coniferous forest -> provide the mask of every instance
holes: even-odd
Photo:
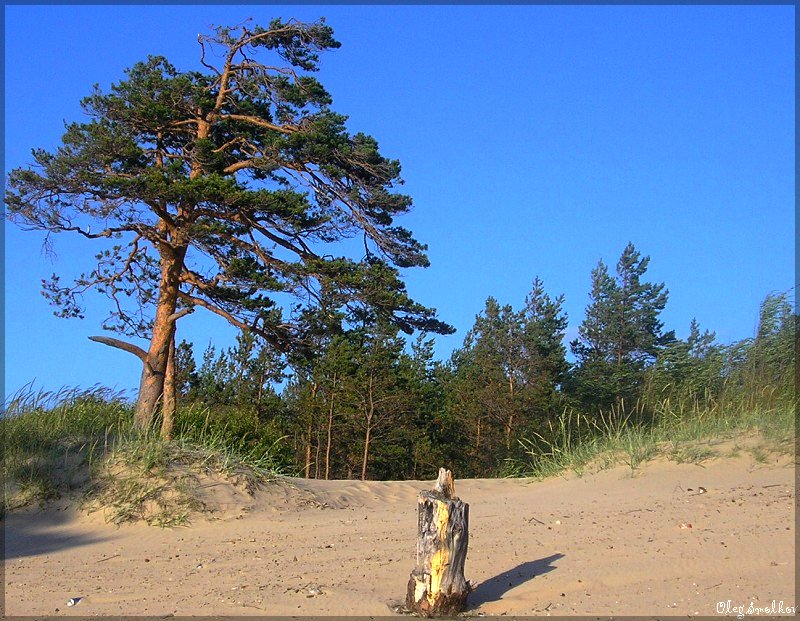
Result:
[[[684,341],[659,318],[669,299],[666,284],[647,281],[648,258],[629,243],[612,269],[600,261],[591,274],[590,301],[575,341],[564,343],[568,319],[563,310],[564,297],[547,291],[545,283],[535,277],[526,299],[515,306],[489,297],[460,346],[446,361],[434,359],[434,338],[422,334],[405,339],[394,326],[365,313],[360,324],[319,337],[317,356],[288,360],[247,334],[240,335],[234,347],[218,351],[211,345],[199,353],[185,340],[177,346],[178,424],[214,426],[220,432],[271,447],[287,469],[309,478],[416,479],[432,478],[443,463],[470,478],[509,475],[529,468],[535,455],[553,456],[552,447],[632,428],[645,429],[730,409],[771,410],[793,407],[796,315],[788,294],[768,294],[761,305],[756,337],[725,345],[717,343],[714,332],[692,321]]]

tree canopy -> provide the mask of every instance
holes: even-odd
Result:
[[[649,257],[643,257],[630,242],[623,251],[616,265],[616,278],[610,275],[607,267],[601,259],[592,273],[591,303],[586,310],[586,316],[579,328],[579,338],[570,343],[578,365],[574,380],[575,388],[585,403],[596,403],[604,407],[619,405],[621,400],[634,398],[645,367],[654,361],[663,347],[674,339],[674,332],[664,332],[660,314],[666,306],[668,294],[664,284],[644,282],[643,278],[649,264]]]
[[[9,218],[25,228],[109,242],[101,245],[94,266],[67,285],[55,274],[43,289],[62,317],[82,316],[82,295],[92,289],[110,297],[112,310],[103,327],[125,335],[150,339],[147,349],[117,338],[99,337],[95,340],[135,353],[144,364],[136,419],[142,427],[150,423],[174,358],[175,322],[196,308],[204,308],[261,337],[280,351],[294,351],[309,345],[323,296],[330,311],[358,312],[365,307],[409,333],[418,328],[439,333],[452,331],[432,311],[410,299],[397,268],[428,266],[425,246],[394,221],[412,207],[411,197],[397,192],[401,164],[382,155],[374,137],[348,131],[346,117],[330,109],[332,98],[315,76],[321,53],[340,46],[324,19],[311,24],[275,19],[266,27],[248,23],[198,36],[201,70],[180,70],[161,56],[152,56],[128,69],[124,79],[104,91],[98,87],[81,103],[89,121],[69,123],[56,151],[33,150],[34,165],[9,173],[5,201]],[[359,236],[363,239],[363,256],[344,255],[341,242]]]
[[[471,459],[478,472],[490,470],[517,453],[518,441],[537,429],[564,404],[560,390],[568,369],[562,342],[567,325],[567,318],[562,309],[563,295],[552,299],[545,291],[543,282],[537,277],[522,309],[516,312],[511,305],[501,305],[492,296],[487,299],[484,310],[476,317],[474,325],[466,336],[463,347],[455,351],[451,359],[450,372],[446,386],[452,415],[463,422]]]

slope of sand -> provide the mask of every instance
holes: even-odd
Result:
[[[791,459],[781,458],[762,465],[743,457],[693,465],[654,461],[634,473],[624,466],[579,478],[572,475],[544,480],[456,480],[456,493],[470,505],[470,541],[465,574],[476,586],[469,599],[471,615],[715,615],[719,601],[732,606],[771,606],[772,599],[794,607],[795,580],[794,471]],[[12,514],[6,517],[5,597],[7,615],[390,615],[387,602],[403,599],[415,552],[417,491],[430,488],[430,482],[287,481],[271,485],[254,498],[221,488],[216,499],[225,505],[214,520],[198,519],[192,526],[169,530],[141,525],[110,526],[98,515],[79,514],[62,502],[46,510]],[[65,605],[70,597],[83,597],[73,608]]]

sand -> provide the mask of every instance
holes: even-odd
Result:
[[[771,458],[763,464],[744,456],[693,464],[653,461],[634,472],[623,466],[580,477],[570,475],[543,480],[456,480],[456,494],[470,505],[470,540],[465,575],[476,586],[469,599],[469,615],[715,615],[721,609],[735,615],[739,606],[789,611],[795,603],[795,472],[791,458]],[[138,524],[117,527],[105,523],[100,514],[84,515],[64,501],[46,508],[6,516],[5,587],[6,615],[297,615],[392,615],[389,604],[402,600],[414,561],[416,530],[416,494],[432,482],[308,481],[289,478],[250,497],[222,484],[208,489],[221,509],[210,519],[198,518],[188,527],[166,529]],[[82,598],[70,608],[68,598]]]

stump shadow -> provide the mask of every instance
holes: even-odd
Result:
[[[538,576],[552,571],[557,568],[551,564],[564,557],[564,554],[558,553],[537,560],[524,562],[500,574],[482,582],[471,592],[468,598],[468,608],[472,609],[487,603],[501,600],[505,593]]]

